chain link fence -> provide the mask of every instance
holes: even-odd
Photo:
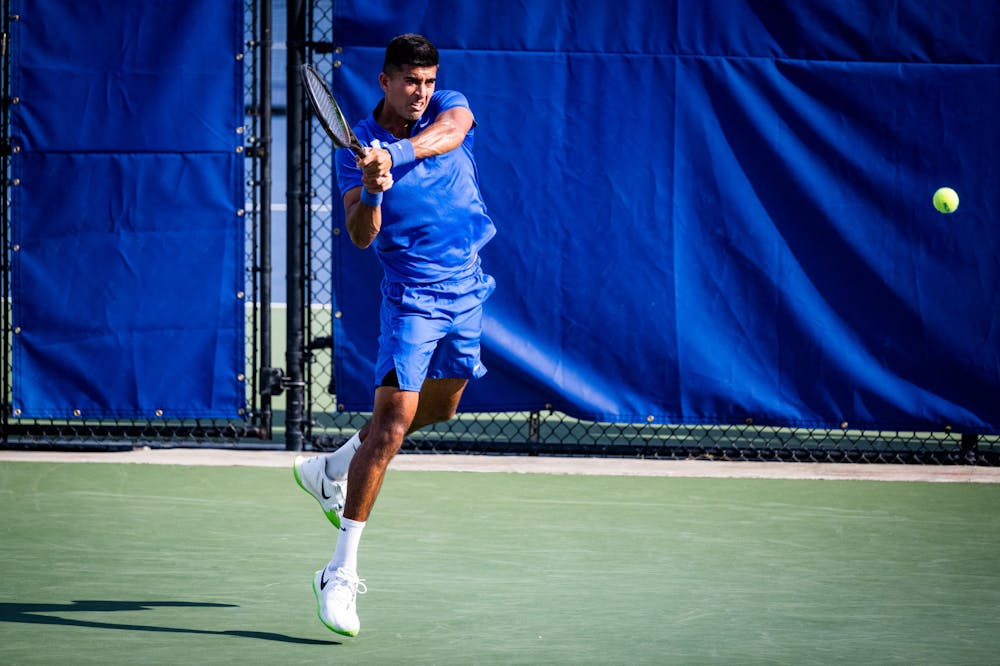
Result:
[[[0,143],[5,192],[0,204],[5,259],[2,288],[8,300],[2,318],[6,337],[2,352],[3,398],[0,420],[4,447],[130,448],[137,443],[156,445],[252,446],[263,440],[294,441],[283,428],[281,402],[276,404],[272,424],[272,398],[286,388],[270,368],[284,364],[272,357],[270,293],[271,109],[285,105],[285,98],[271,100],[271,26],[289,16],[286,1],[270,0],[246,0],[244,65],[246,185],[247,404],[243,420],[86,420],[25,419],[11,411],[12,344],[9,231],[11,194],[9,121],[4,103]],[[930,433],[881,431],[792,429],[752,424],[705,426],[658,424],[620,424],[583,421],[543,408],[529,412],[467,413],[409,436],[403,449],[411,452],[766,460],[1000,465],[1000,437],[943,431]],[[302,120],[303,151],[288,153],[301,161],[302,172],[308,174],[304,194],[302,246],[291,249],[303,258],[299,287],[302,301],[289,300],[289,311],[302,310],[302,336],[288,336],[304,365],[301,386],[304,413],[297,436],[307,449],[328,450],[336,447],[367,422],[368,413],[344,412],[337,403],[333,377],[332,337],[333,267],[330,251],[333,235],[343,232],[334,225],[334,213],[341,204],[333,182],[331,145],[308,112],[293,114]],[[302,51],[329,81],[337,64],[337,31],[330,2],[292,0],[301,4],[306,40]],[[10,97],[8,49],[3,52],[2,87],[5,101]],[[9,1],[2,2],[4,21],[11,21]]]
[[[245,51],[240,57],[244,65],[245,124],[243,128],[247,201],[244,211],[246,234],[246,370],[247,402],[240,419],[52,419],[24,417],[12,408],[12,364],[10,207],[11,199],[10,155],[11,147],[8,109],[10,64],[7,38],[9,23],[19,19],[11,14],[10,2],[2,3],[4,23],[3,76],[2,82],[4,98],[1,143],[4,180],[2,239],[5,255],[2,286],[7,304],[3,313],[3,326],[6,336],[2,354],[3,404],[0,410],[0,444],[7,447],[81,448],[96,447],[104,449],[131,448],[136,443],[171,445],[201,443],[216,446],[269,438],[271,434],[271,410],[269,397],[260,395],[261,378],[259,370],[270,358],[269,325],[268,299],[266,274],[270,249],[267,245],[270,199],[268,166],[270,97],[269,90],[270,0],[246,0],[244,4]]]

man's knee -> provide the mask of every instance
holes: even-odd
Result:
[[[409,427],[409,423],[407,419],[399,418],[390,418],[379,421],[377,424],[374,424],[367,437],[378,443],[382,446],[391,446],[394,444],[402,442],[406,435]]]
[[[368,436],[364,441],[363,446],[371,458],[386,464],[393,458],[400,449],[409,428],[397,423],[389,423],[391,424],[373,425],[369,430]]]

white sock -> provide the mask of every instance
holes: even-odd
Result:
[[[356,451],[361,444],[359,433],[355,433],[349,440],[334,452],[325,457],[325,468],[326,474],[330,479],[337,480],[342,480],[347,478],[350,465]]]
[[[361,535],[366,523],[345,518],[341,518],[341,526],[334,555],[327,567],[329,571],[333,572],[340,568],[356,573],[357,567],[357,553]]]

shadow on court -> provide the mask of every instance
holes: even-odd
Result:
[[[234,630],[216,631],[190,628],[102,622],[62,617],[51,613],[141,611],[162,607],[181,608],[237,608],[232,604],[173,601],[158,601],[140,602],[134,601],[78,600],[68,604],[0,603],[0,622],[56,625],[118,630],[244,637],[279,642],[307,645],[340,645],[338,642],[293,637],[278,633]]]

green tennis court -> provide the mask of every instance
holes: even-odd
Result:
[[[352,640],[328,632],[316,619],[310,577],[331,555],[335,537],[313,501],[296,487],[288,470],[269,468],[3,462],[0,471],[0,664],[434,663],[438,664],[673,663],[793,664],[860,663],[994,663],[1000,651],[1000,515],[1000,486],[993,484],[707,479],[392,471],[361,544],[361,572],[369,592],[358,599],[363,631]]]

